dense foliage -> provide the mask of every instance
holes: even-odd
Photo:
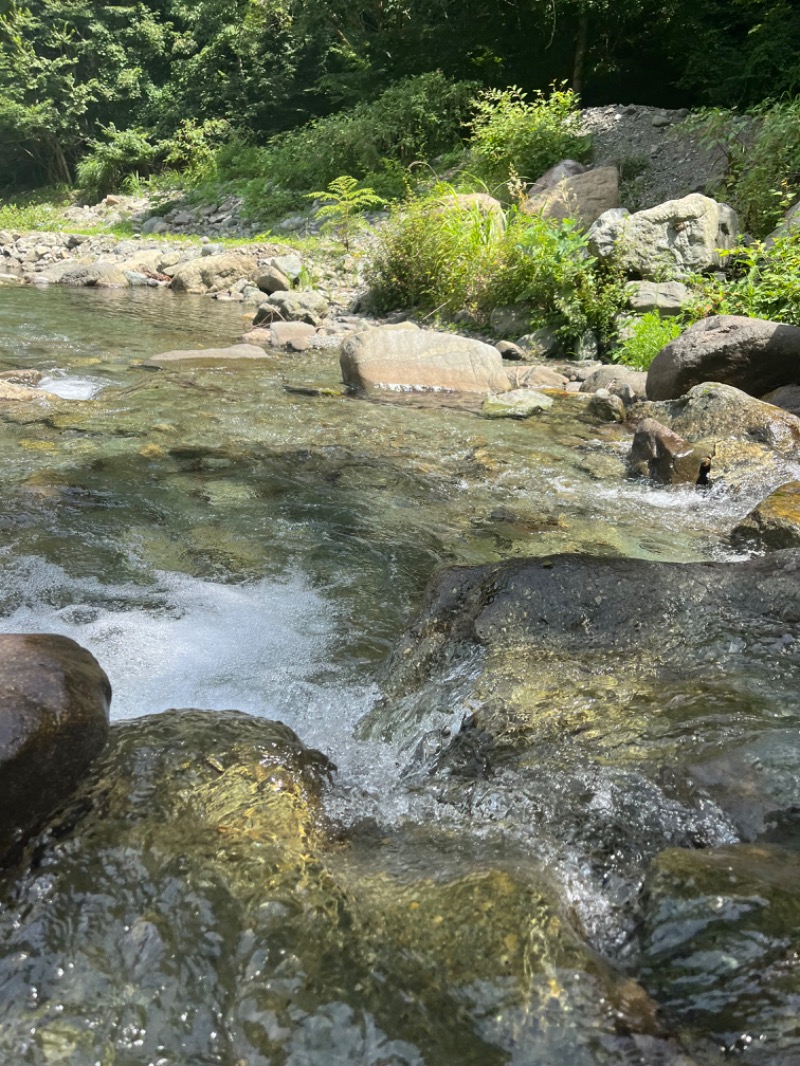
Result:
[[[559,333],[569,350],[574,350],[587,332],[591,331],[604,349],[614,338],[616,317],[624,301],[622,279],[588,254],[586,237],[572,221],[552,221],[527,215],[514,206],[504,214],[484,195],[464,194],[441,183],[424,196],[416,196],[398,206],[389,225],[380,234],[368,269],[372,298],[380,310],[409,306],[445,317],[467,311],[476,323],[486,326],[493,308],[514,304],[527,314],[529,329],[548,325]]]
[[[217,143],[222,128],[239,144],[262,146],[275,134],[376,99],[400,79],[440,72],[450,82],[476,82],[489,89],[515,84],[528,94],[563,79],[589,103],[620,98],[667,105],[678,103],[751,106],[800,86],[800,12],[791,0],[524,0],[489,5],[485,0],[157,0],[0,0],[0,189],[74,180],[77,165],[88,153],[96,157],[83,178],[97,190],[118,179],[121,163],[141,174],[168,166],[188,165]],[[317,183],[356,169],[344,160]],[[182,136],[186,158],[167,157]],[[391,154],[377,145],[378,160]]]

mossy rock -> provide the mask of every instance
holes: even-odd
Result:
[[[731,534],[732,542],[736,545],[760,547],[769,550],[800,547],[800,482],[794,481],[780,486],[750,512],[733,530]]]

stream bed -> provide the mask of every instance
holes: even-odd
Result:
[[[0,632],[52,632],[71,636],[96,656],[113,684],[111,743],[83,790],[0,889],[0,1058],[9,1063],[85,1066],[460,1066],[586,1064],[800,1063],[800,711],[800,555],[790,551],[753,561],[727,547],[727,533],[758,501],[800,469],[790,460],[736,489],[657,488],[624,476],[631,430],[586,418],[581,398],[564,396],[546,413],[524,421],[482,419],[473,404],[395,394],[380,402],[323,394],[340,380],[337,354],[324,350],[217,368],[191,364],[153,372],[136,364],[160,351],[231,344],[243,329],[242,308],[159,292],[10,289],[0,292],[0,368],[42,371],[45,402],[0,402]]]

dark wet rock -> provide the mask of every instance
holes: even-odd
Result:
[[[708,382],[694,387],[684,396],[676,400],[649,405],[650,409],[669,422],[672,429],[694,442],[707,437],[737,437],[768,446],[783,454],[792,455],[800,444],[800,419],[769,404],[764,403],[729,385]]]
[[[732,531],[731,540],[735,545],[760,548],[771,550],[800,547],[800,482],[794,481],[781,486],[755,507]]]
[[[639,405],[638,413],[662,423],[688,442],[713,456],[714,479],[722,479],[732,488],[751,483],[765,475],[773,479],[780,471],[783,460],[796,458],[800,453],[800,420],[790,413],[756,399],[732,386],[710,382],[695,386],[686,395],[675,400]]]
[[[739,845],[700,851],[671,849],[659,856],[648,876],[643,897],[642,964],[644,984],[661,1005],[665,1022],[697,1039],[698,1032],[709,1035],[723,1052],[761,1066],[794,1066],[797,1062],[797,997],[800,992],[800,908],[797,891],[800,868],[799,856],[773,845]]]
[[[473,824],[491,826],[498,817],[514,838],[536,842],[568,879],[587,883],[580,914],[601,942],[617,935],[647,861],[665,846],[712,846],[736,839],[736,819],[754,781],[733,781],[711,800],[695,771],[736,743],[772,729],[800,675],[800,551],[787,551],[742,563],[659,563],[633,559],[564,555],[444,570],[428,589],[420,614],[388,663],[383,699],[362,723],[366,736],[388,736],[405,745],[406,773],[420,790],[431,792],[432,810],[468,814]],[[795,776],[786,786],[777,809],[800,804],[800,787]],[[588,902],[599,892],[605,901],[601,915]],[[769,773],[767,761],[754,777]]]
[[[685,484],[696,485],[707,481],[710,473],[712,457],[706,449],[694,447],[667,427],[650,418],[641,421],[637,426],[628,460],[628,471],[635,476],[645,477],[662,484]]]
[[[0,844],[0,859],[14,850],[39,824],[69,797],[106,743],[111,690],[107,677],[92,655],[73,641],[62,636],[37,634],[28,635],[0,635]]]
[[[677,1048],[662,1036],[653,1002],[635,982],[619,975],[589,947],[552,879],[535,856],[490,847],[438,828],[362,826],[334,838],[321,809],[332,765],[282,724],[234,712],[183,710],[114,724],[108,749],[60,822],[57,833],[38,841],[35,861],[0,907],[0,922],[7,949],[0,960],[5,1015],[0,1052],[8,1054],[24,1039],[79,1062],[110,1058],[126,1050],[135,1031],[137,1060],[174,1055],[193,1062],[227,1062],[386,1063],[460,1062],[468,1066],[502,1066],[513,1046],[532,1061],[550,1061],[554,1047],[574,1049],[576,1063],[599,1066],[622,1060],[646,1065],[635,1053],[640,1036],[654,1052],[647,1062],[677,1063]],[[77,905],[92,921],[75,921]],[[588,1041],[602,1050],[583,1055]]]
[[[344,383],[356,389],[375,388],[402,389],[439,389],[463,392],[502,392],[508,390],[510,384],[499,352],[492,346],[470,338],[411,327],[407,323],[397,327],[374,328],[353,335],[344,342],[340,359]]]
[[[740,316],[719,316],[698,321],[658,353],[648,371],[647,394],[650,400],[668,400],[682,396],[695,386],[705,382],[719,382],[733,386],[753,396],[760,396],[780,386],[795,382],[800,364],[800,327]]]

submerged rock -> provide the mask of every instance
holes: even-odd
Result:
[[[635,902],[635,887],[648,859],[665,846],[708,846],[736,840],[738,812],[754,781],[732,778],[712,803],[695,770],[737,742],[774,728],[775,715],[787,714],[787,695],[800,680],[800,554],[791,550],[744,563],[661,563],[632,559],[564,555],[445,570],[430,584],[420,613],[388,664],[383,699],[362,723],[365,735],[386,737],[405,745],[406,773],[431,798],[433,811],[448,811],[489,827],[501,816],[505,831],[544,850],[569,881],[584,883],[582,916],[599,938],[613,937],[616,922]],[[785,786],[778,807],[800,805],[800,786],[795,775]],[[588,901],[601,893],[608,909],[598,916]],[[768,759],[752,771],[756,779],[771,772]]]
[[[52,837],[39,842],[36,863],[2,901],[0,925],[6,949],[0,958],[4,1011],[0,1053],[26,1047],[34,1060],[55,1048],[66,1062],[121,1057],[145,1061],[174,1056],[194,1062],[388,1063],[460,1062],[470,1066],[501,1066],[513,1046],[531,1060],[549,1061],[555,1048],[574,1049],[577,1064],[604,1066],[636,1054],[636,1034],[653,1041],[664,1062],[673,1062],[677,1049],[660,1036],[654,1006],[640,987],[619,975],[587,946],[550,878],[532,857],[493,849],[434,828],[358,830],[334,841],[319,805],[332,765],[282,724],[234,712],[183,710],[115,724],[108,750]],[[598,1041],[602,1050],[584,1054],[587,1043]],[[92,921],[75,921],[76,906]]]
[[[665,1021],[695,1038],[698,1033],[708,1034],[727,1056],[741,1056],[757,1066],[790,1066],[797,1062],[797,998],[800,993],[800,904],[796,890],[800,873],[800,856],[778,847],[741,845],[705,850],[669,850],[659,856],[647,878],[643,898],[642,959],[644,983],[663,1008]]]
[[[70,796],[106,743],[111,689],[106,675],[90,653],[65,636],[35,634],[0,634],[0,862]]]
[[[483,403],[481,412],[485,418],[501,418],[524,419],[551,408],[554,402],[552,398],[543,393],[530,388],[519,388],[487,398]]]
[[[264,348],[259,345],[247,343],[241,343],[225,348],[194,349],[185,351],[175,350],[161,353],[143,361],[140,365],[147,368],[162,369],[165,365],[187,363],[198,363],[223,365],[231,361],[261,359],[267,358],[267,354]]]
[[[794,481],[781,486],[760,503],[732,530],[731,539],[735,545],[757,547],[769,550],[800,547],[800,482]]]

